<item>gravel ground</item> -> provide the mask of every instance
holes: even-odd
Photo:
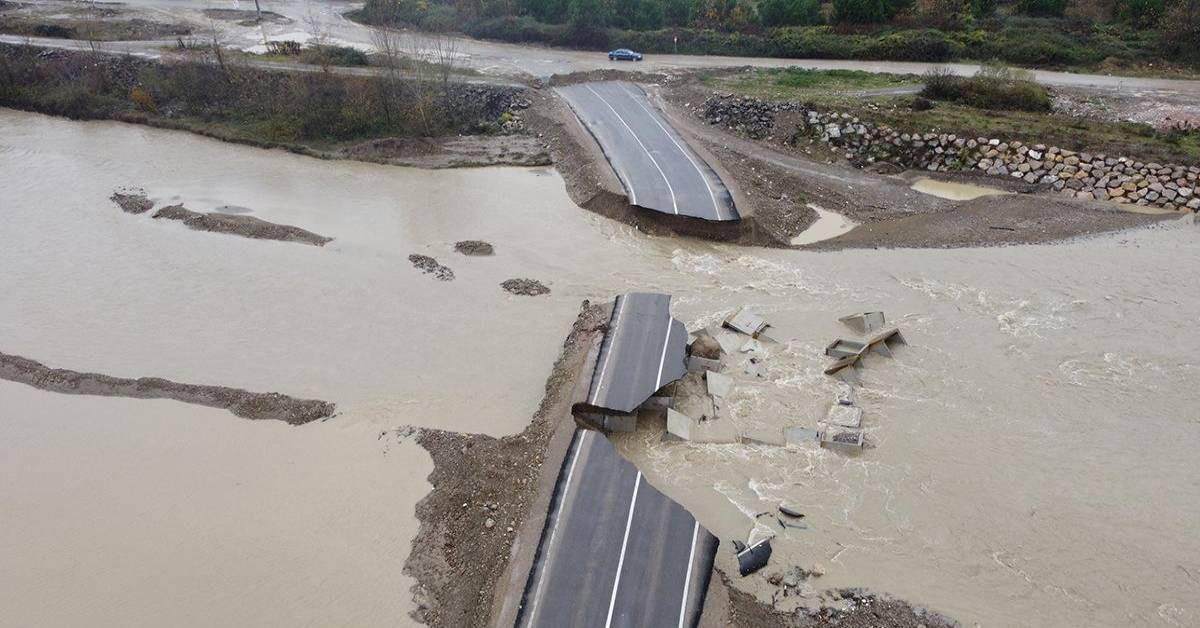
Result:
[[[417,606],[413,619],[434,627],[487,626],[497,592],[497,584],[503,580],[514,538],[521,528],[540,489],[538,479],[551,436],[559,426],[574,427],[570,414],[571,395],[586,355],[598,333],[602,333],[610,310],[584,302],[545,386],[546,394],[528,426],[521,433],[501,438],[436,430],[420,430],[416,440],[429,451],[436,467],[428,479],[434,488],[415,508],[421,526],[404,570],[418,581],[413,591]]]

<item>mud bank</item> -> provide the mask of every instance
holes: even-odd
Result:
[[[229,234],[254,239],[265,239],[308,244],[316,246],[321,246],[333,240],[294,226],[276,224],[249,216],[232,215],[220,213],[202,213],[189,210],[180,205],[172,205],[160,209],[153,214],[152,218],[182,221],[189,229]]]
[[[281,420],[295,426],[332,416],[336,405],[325,401],[297,399],[278,393],[257,393],[222,386],[183,384],[160,378],[144,377],[135,379],[114,377],[95,373],[85,373],[64,369],[52,368],[30,359],[0,352],[0,378],[48,391],[69,394],[109,396],[149,399],[169,399],[228,410],[239,417],[256,420],[265,419]]]
[[[540,492],[551,491],[558,461],[545,465],[548,446],[555,433],[575,429],[570,417],[570,399],[577,375],[595,337],[607,321],[607,311],[584,301],[545,386],[545,395],[530,424],[522,432],[501,438],[433,429],[419,430],[416,441],[430,452],[435,467],[428,479],[434,489],[416,505],[416,515],[421,524],[404,572],[415,579],[413,619],[434,627],[483,626],[493,616],[493,598],[506,592],[496,586],[503,581],[517,534],[525,536],[529,528],[540,534],[540,517],[531,508]],[[536,534],[525,543],[536,544]],[[530,526],[521,526],[530,518]]]
[[[439,263],[435,258],[418,254],[411,254],[408,258],[413,267],[421,271],[426,274],[432,274],[437,279],[443,281],[452,281],[455,277],[453,270]]]

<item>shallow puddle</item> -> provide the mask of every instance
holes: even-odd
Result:
[[[911,186],[912,190],[946,199],[958,201],[970,200],[985,196],[1011,194],[1009,192],[995,188],[955,182],[950,182],[927,178],[916,180]]]
[[[794,245],[801,245],[810,244],[833,238],[848,232],[859,224],[839,213],[827,210],[810,203],[808,207],[816,212],[818,216],[817,220],[804,231],[793,238],[790,243]]]

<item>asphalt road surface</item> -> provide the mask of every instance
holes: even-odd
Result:
[[[528,628],[590,627],[669,628],[695,626],[699,620],[718,541],[683,508],[647,484],[639,471],[617,453],[601,433],[578,429],[556,490],[556,495],[526,590],[516,626]]]
[[[687,332],[683,324],[671,317],[669,309],[670,295],[656,293],[628,293],[617,297],[586,400],[589,405],[621,412],[632,412],[662,386],[683,376],[686,370],[685,357]]]
[[[634,84],[621,81],[576,84],[558,88],[579,118],[597,140],[627,191],[631,204],[669,214],[687,216],[715,221],[740,220],[729,191],[713,170],[689,148],[684,140],[650,104],[642,90]]]

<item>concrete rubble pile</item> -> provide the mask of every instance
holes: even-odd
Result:
[[[1160,164],[1126,156],[1116,156],[998,138],[966,137],[945,133],[909,133],[876,124],[845,113],[818,111],[793,102],[771,103],[748,97],[721,95],[706,100],[700,117],[756,139],[778,134],[789,144],[805,139],[826,144],[860,167],[884,161],[906,168],[940,172],[973,171],[1016,180],[1074,197],[1161,208],[1165,210],[1200,212],[1200,167],[1175,164]],[[799,113],[800,122],[792,129],[775,129],[775,115],[784,111]]]

